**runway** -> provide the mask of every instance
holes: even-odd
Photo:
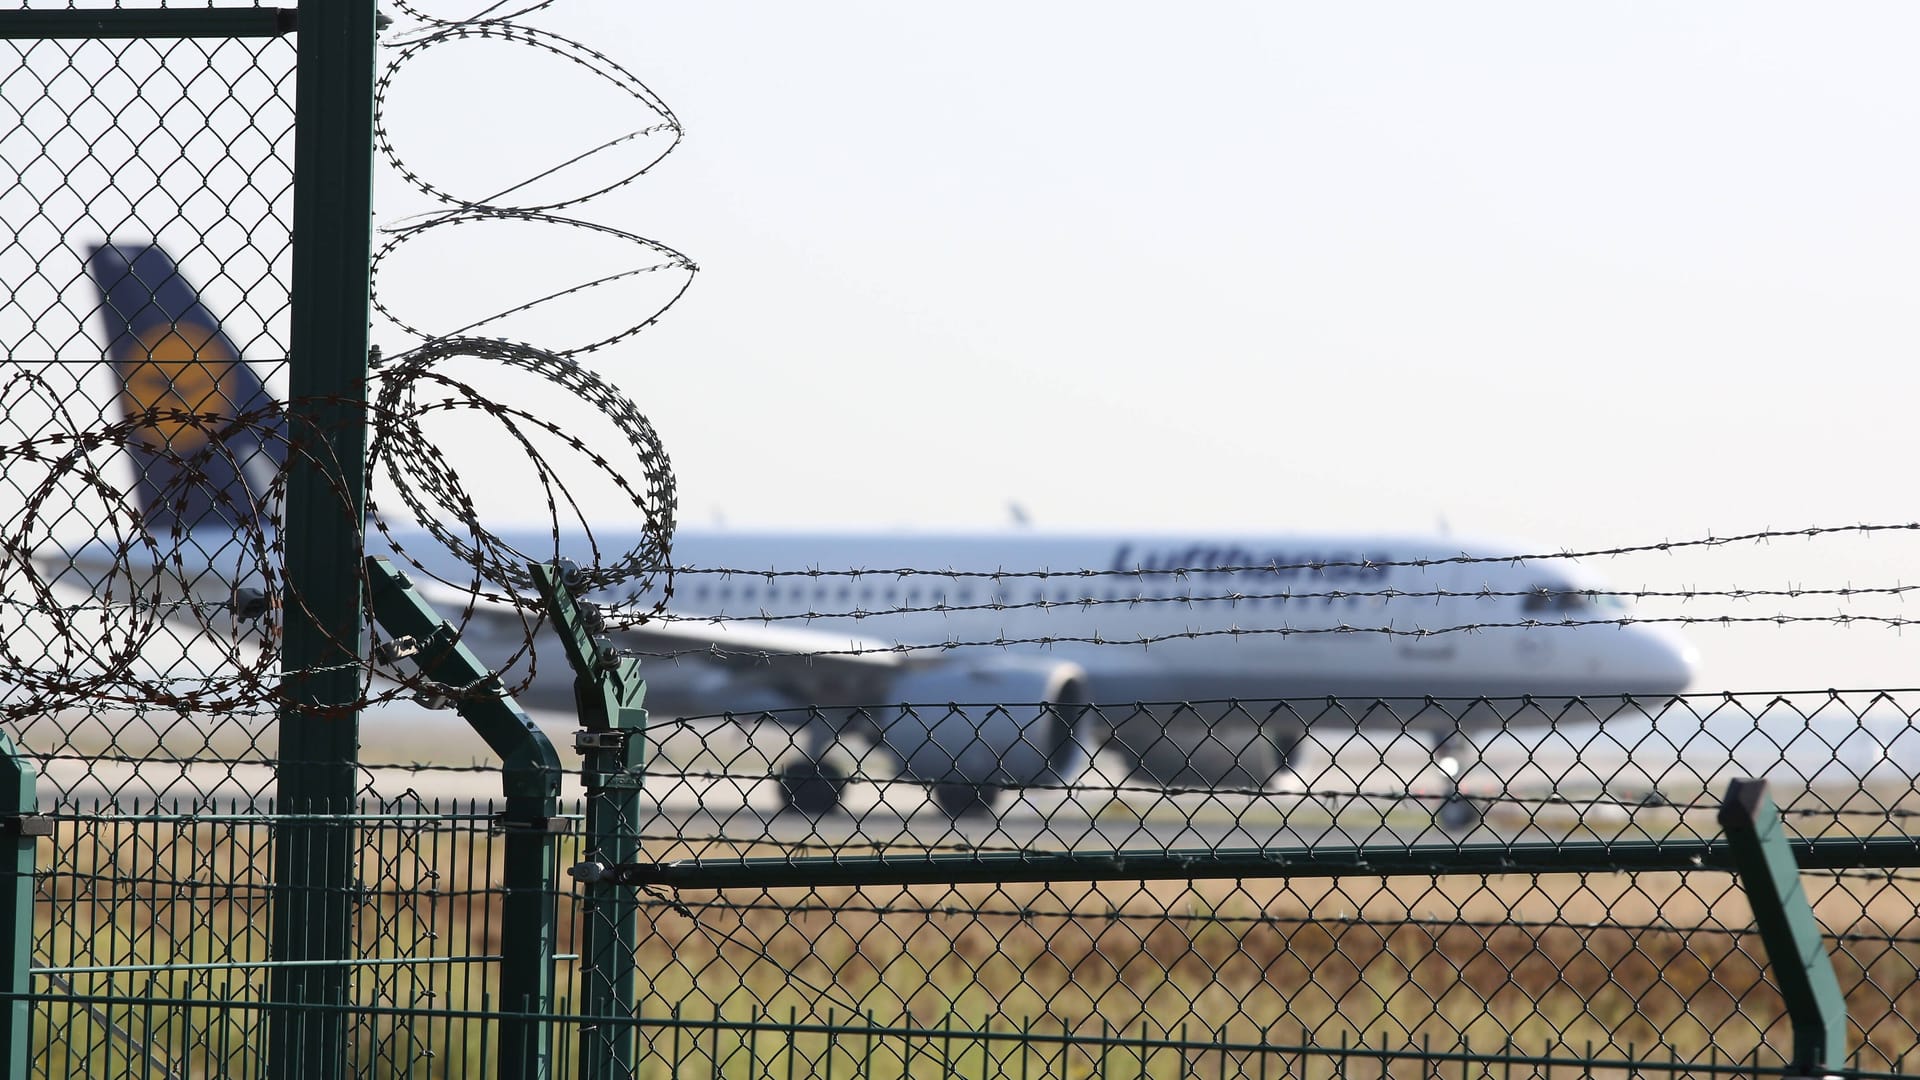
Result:
[[[1103,753],[1069,783],[1006,791],[993,813],[952,820],[929,804],[924,783],[899,778],[889,755],[869,752],[838,810],[812,818],[785,809],[776,769],[793,754],[793,732],[779,724],[657,719],[651,730],[640,834],[651,841],[779,846],[786,849],[1195,849],[1422,844],[1712,834],[1717,798],[1734,775],[1772,777],[1784,806],[1813,791],[1809,804],[1830,806],[1872,791],[1877,804],[1911,798],[1920,768],[1920,730],[1890,703],[1853,715],[1803,717],[1801,705],[1777,702],[1764,711],[1677,709],[1474,737],[1459,786],[1483,817],[1465,832],[1438,828],[1433,812],[1447,793],[1447,777],[1421,739],[1395,732],[1311,730],[1293,764],[1262,788],[1170,789],[1147,776],[1127,775],[1113,754]],[[265,813],[276,790],[271,717],[227,718],[211,737],[179,738],[180,728],[97,715],[75,725],[67,717],[23,730],[22,747],[41,758],[41,803],[81,808],[117,800],[123,813],[181,802]],[[502,777],[480,741],[455,714],[408,705],[371,710],[362,721],[362,761],[371,805],[423,807],[500,799]],[[577,766],[571,717],[549,714],[535,717],[568,767]],[[582,794],[577,772],[566,773],[562,801],[572,806]],[[64,751],[49,754],[40,735],[64,731]],[[89,734],[110,752],[88,755]]]

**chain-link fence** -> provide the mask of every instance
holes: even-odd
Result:
[[[1913,783],[1892,766],[1918,737],[1906,694],[1571,705],[1542,718],[1513,703],[1481,704],[1525,725],[1466,737],[1488,779],[1462,786],[1480,818],[1462,832],[1434,820],[1449,785],[1416,737],[1320,717],[1295,746],[1299,769],[1268,783],[1166,786],[1143,774],[1021,787],[992,811],[949,817],[920,783],[874,761],[849,780],[843,806],[815,817],[792,810],[780,761],[798,745],[791,716],[718,717],[661,723],[645,735],[650,769],[598,776],[595,796],[569,806],[552,873],[540,886],[554,910],[554,1001],[529,1016],[501,1005],[503,956],[528,928],[503,914],[509,874],[498,803],[438,804],[415,794],[359,807],[351,882],[358,954],[350,1035],[355,1073],[461,1075],[497,1066],[502,1022],[540,1019],[557,1074],[714,1075],[1305,1075],[1635,1071],[1790,1073],[1795,1035],[1780,980],[1717,816],[1729,776],[1772,776],[1805,890],[1845,1000],[1846,1059],[1830,1072],[1906,1074],[1920,1019]],[[53,843],[41,842],[35,980],[42,1068],[61,1075],[257,1073],[272,807],[240,804],[56,806]],[[1227,721],[1191,722],[1185,705],[1139,707],[1200,745],[1243,743]],[[495,770],[419,769],[414,785],[495,786]],[[631,978],[635,1004],[615,1016],[584,1001],[617,997]],[[586,821],[631,843],[614,863]]]
[[[753,1059],[776,1073],[797,1057],[807,1075],[868,1067],[883,1075],[1344,1075],[1353,1068],[1406,1077],[1513,1068],[1529,1071],[1785,1069],[1791,1028],[1717,817],[1727,783],[1743,773],[1772,777],[1848,1005],[1849,1068],[1899,1073],[1915,1043],[1915,874],[1908,826],[1917,794],[1902,765],[1917,738],[1903,694],[1603,702],[1437,701],[1412,710],[1361,700],[1204,708],[1188,703],[1093,710],[1086,721],[1118,730],[1119,749],[1194,765],[1231,766],[1266,728],[1294,730],[1293,765],[1271,778],[1265,753],[1250,779],[1097,772],[1008,791],[994,811],[948,818],[921,782],[870,779],[894,768],[853,773],[839,808],[815,818],[780,809],[789,796],[776,763],[803,716],[687,719],[652,729],[647,814],[636,826],[647,855],[620,879],[642,889],[641,1015],[687,1023],[648,1031],[646,1054],[679,1070]],[[1441,751],[1463,770],[1457,790],[1432,754],[1428,715],[1474,718]],[[877,729],[882,741],[931,713],[980,719],[1001,705],[897,711]]]
[[[152,752],[162,740],[188,757],[220,745],[239,775],[272,754],[273,715],[263,692],[199,725],[198,747],[183,745],[181,717],[170,705],[194,699],[210,670],[239,670],[270,684],[273,664],[254,614],[233,602],[233,581],[262,588],[263,545],[244,540],[250,530],[192,530],[192,522],[208,515],[274,518],[276,437],[223,439],[211,417],[256,414],[269,406],[268,385],[284,393],[288,345],[293,47],[284,37],[48,37],[31,13],[8,13],[0,89],[0,214],[9,238],[0,256],[0,336],[8,361],[0,396],[6,419],[5,659],[9,718],[78,713],[84,719],[16,733],[42,754],[64,789],[153,799],[192,793]],[[259,505],[220,505],[221,488],[243,492]],[[196,482],[181,465],[190,463],[210,475]]]
[[[358,632],[352,559],[333,558],[349,588],[312,569],[330,537],[357,545],[358,449],[365,420],[351,399],[367,350],[312,328],[364,325],[365,299],[345,320],[331,316],[313,264],[360,226],[365,264],[365,199],[329,180],[324,116],[354,127],[352,97],[324,96],[351,59],[353,12],[311,12],[306,32],[328,46],[297,48],[298,12],[256,5],[191,9],[23,4],[0,14],[4,106],[0,336],[5,346],[5,672],[0,689],[12,737],[38,766],[40,795],[13,818],[21,837],[50,833],[56,862],[36,865],[42,917],[21,951],[10,992],[31,994],[34,1072],[69,1075],[254,1072],[264,1059],[296,1072],[342,1021],[341,1001],[380,993],[378,975],[345,981],[345,832],[325,810],[352,797],[351,758],[302,749],[297,736],[320,722],[350,737],[353,716],[329,705],[358,698]],[[289,778],[344,766],[350,782],[319,799]],[[393,920],[368,918],[356,937],[373,954]],[[332,1009],[310,1024],[289,1005],[304,999]],[[26,1011],[16,1012],[8,1050],[24,1052]],[[363,52],[372,55],[372,9],[361,12]],[[262,813],[295,792],[295,814]]]
[[[693,265],[663,244],[552,214],[646,172],[678,139],[677,120],[651,92],[599,52],[513,21],[542,4],[449,20],[395,5],[414,24],[375,89],[372,4],[0,11],[0,201],[1,429],[0,692],[20,802],[0,818],[16,845],[6,1052],[15,1074],[53,1076],[1407,1076],[1630,1073],[1910,1075],[1920,1028],[1917,691],[1673,696],[1689,672],[1670,623],[1907,624],[1899,614],[1832,614],[1830,603],[1897,601],[1908,588],[1615,590],[1572,573],[1568,553],[1199,544],[1016,564],[981,546],[917,563],[686,561],[671,593],[672,476],[653,428],[611,385],[570,358],[625,338],[678,298]],[[461,198],[421,172],[372,107],[448,41],[529,50],[588,71],[643,115],[593,152],[628,154],[591,183],[545,165],[486,179]],[[430,320],[377,307],[427,344],[365,368],[365,190],[376,131],[398,174],[449,208],[398,229],[379,257],[485,219],[613,242],[625,254],[492,317]],[[474,482],[441,455],[422,418],[464,410],[498,420],[537,467],[553,529],[523,538],[481,529]],[[560,351],[470,337],[528,310],[643,279],[668,282],[623,325]],[[482,360],[559,387],[613,425],[624,466],[559,418],[475,381]],[[1741,776],[1766,776],[1783,821],[1771,864],[1742,856],[1727,790]],[[1414,676],[1379,694],[1340,671],[1460,671],[1471,660],[1541,694]],[[1613,557],[1784,536],[1915,530],[1904,522],[1591,551]],[[1777,604],[1777,612],[1636,613],[1626,600]],[[583,729],[560,749],[515,698],[557,709]],[[362,498],[370,470],[417,523],[403,529]],[[591,518],[611,503],[638,514],[638,533],[596,535]],[[567,454],[609,480],[604,504],[581,497]]]

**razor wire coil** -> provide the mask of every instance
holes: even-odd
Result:
[[[806,736],[844,708],[660,717],[642,733],[649,765],[600,778],[642,783],[639,817],[619,824],[651,860],[1025,857],[1071,849],[1111,862],[1142,850],[1223,850],[1245,841],[1316,851],[1424,849],[1393,882],[1356,868],[1324,882],[1270,878],[852,887],[650,888],[631,897],[643,914],[628,957],[668,1002],[648,1000],[644,1070],[781,1074],[766,1050],[824,1072],[850,1060],[838,1038],[880,1040],[880,1072],[930,1073],[934,1041],[965,1042],[956,1014],[1008,1043],[1047,1024],[1062,1048],[1036,1074],[1126,1072],[1116,1050],[1175,1039],[1182,1059],[1127,1058],[1144,1075],[1249,1072],[1336,1055],[1389,1027],[1418,1076],[1502,1026],[1511,1052],[1545,1054],[1585,1036],[1598,1044],[1531,1075],[1587,1075],[1654,1043],[1735,1072],[1715,1054],[1771,1061],[1784,1037],[1726,874],[1623,871],[1604,846],[1617,839],[1702,843],[1717,785],[1736,769],[1773,773],[1795,837],[1900,837],[1920,810],[1907,760],[1916,732],[1910,689],[1843,693],[1383,701],[1344,699],[1197,716],[1193,702],[1140,703],[1102,752],[1142,760],[993,786],[1013,807],[952,819],[933,807],[943,776],[898,773],[879,721],[989,723],[1000,705],[880,706],[821,749]],[[441,798],[493,784],[500,763],[367,758],[356,769],[372,799],[334,814],[282,813],[270,799],[274,770],[273,717],[292,702],[280,681],[277,627],[311,598],[282,568],[285,490],[278,476],[236,493],[205,478],[240,467],[250,438],[306,470],[337,473],[297,399],[271,410],[101,408],[97,424],[69,392],[22,373],[0,399],[52,402],[49,422],[8,434],[0,458],[28,505],[0,525],[0,618],[31,617],[35,633],[0,638],[0,711],[53,792],[53,868],[35,880],[56,927],[38,942],[45,1028],[73,1061],[138,1045],[129,1070],[247,1073],[248,1058],[200,1049],[208,1065],[174,1066],[173,1047],[243,1042],[247,990],[220,972],[261,967],[253,923],[277,885],[263,869],[273,836],[291,823],[340,825],[362,840],[334,890],[356,909],[357,1054],[395,1072],[456,1074],[466,1064],[454,1017],[496,1018],[483,973],[498,963],[496,808]],[[639,265],[536,291],[492,315],[435,326],[384,291],[381,310],[423,343],[375,364],[363,413],[377,475],[365,527],[418,576],[439,570],[436,602],[464,636],[505,626],[501,683],[452,686],[364,658],[329,666],[362,679],[356,708],[414,698],[513,695],[560,666],[531,646],[544,627],[523,564],[573,558],[611,630],[827,622],[900,631],[835,647],[633,649],[657,660],[825,661],[837,655],[1167,642],[1313,633],[1412,638],[1650,623],[1900,627],[1905,585],[1589,589],[1351,588],[1375,570],[1619,557],[1916,530],[1900,522],[1770,530],[1577,551],[1387,560],[1241,560],[1219,546],[1178,566],[841,569],[673,567],[674,477],[651,421],[585,361],[660,317],[654,306],[576,349],[478,337],[511,317],[658,273],[682,293],[693,263],[660,243],[552,213],[582,202],[513,198],[557,173],[536,163],[522,182],[460,195],[383,133],[392,164],[441,208],[394,226],[380,266],[489,219],[629,245]],[[1905,1061],[1920,1024],[1906,990],[1920,974],[1912,869],[1807,872],[1856,1019],[1854,1064]],[[1148,635],[908,631],[903,616],[1114,611],[1256,604],[1269,623]],[[742,581],[1020,583],[990,603],[798,602],[820,610],[701,613],[684,594],[735,577]],[[433,439],[431,424],[451,416],[485,417],[534,470],[546,535],[529,542],[485,521],[476,493],[490,479]],[[197,577],[187,528],[146,520],[112,462],[137,445],[169,476],[158,498],[179,508],[203,502],[236,522],[230,542],[201,556],[269,598],[255,614],[225,581]],[[512,0],[456,20],[400,0],[395,10],[428,25],[400,42],[406,64],[462,39],[530,47],[593,66],[605,57],[513,22],[549,5]],[[1545,836],[1587,839],[1585,870],[1450,874],[1460,850]],[[102,508],[93,522],[109,568],[85,598],[61,565],[62,513],[78,491]],[[1688,613],[1494,620],[1484,605],[1536,597],[1682,602]],[[1285,625],[1287,607],[1355,603],[1453,605],[1437,620],[1350,616],[1335,626]],[[1444,777],[1434,736],[1483,750],[1527,727],[1538,732],[1517,773],[1480,761]],[[563,414],[494,395],[468,373],[483,364],[530,374],[571,395]],[[795,761],[842,767],[843,805],[811,817],[790,805]],[[647,522],[636,536],[595,533],[581,475],[591,471]],[[562,170],[680,132],[667,112],[557,165]],[[1023,1076],[1030,1062],[981,1053],[954,1071]],[[1305,1050],[1286,1064],[1266,1033],[1296,1020]],[[1292,763],[1247,733],[1299,726]],[[1435,810],[1464,800],[1480,816],[1463,829],[1442,828]],[[580,433],[588,422],[610,424],[623,446],[614,454]],[[582,921],[576,891],[558,877],[541,887]],[[366,725],[375,738],[419,722],[401,713]],[[339,486],[322,512],[359,515]],[[556,1024],[604,1031],[606,1019],[566,1015]],[[588,856],[575,812],[566,857]],[[1875,756],[1846,743],[1874,722]],[[1276,580],[1325,574],[1325,587]],[[168,650],[215,654],[162,663]],[[989,756],[1028,748],[1024,733]]]

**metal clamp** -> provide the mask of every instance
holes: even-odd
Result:
[[[0,817],[0,836],[35,837],[52,836],[55,832],[55,820],[51,816],[32,814],[20,814]]]
[[[268,615],[274,601],[264,589],[243,586],[235,589],[230,604],[230,610],[238,619],[256,620]]]
[[[579,752],[602,751],[625,752],[629,744],[633,729],[611,729],[607,730],[579,730],[574,733],[574,749]]]
[[[384,665],[392,665],[402,659],[417,655],[421,650],[420,642],[411,635],[404,635],[393,639],[375,644],[371,655],[375,662]]]
[[[607,625],[604,613],[598,604],[582,599],[576,598],[575,605],[580,617],[581,623],[586,632],[599,640],[607,633]],[[609,639],[608,646],[612,645]]]
[[[499,833],[520,832],[559,834],[569,834],[572,830],[572,819],[558,817],[511,820],[507,813],[495,814],[491,819],[492,830]]]

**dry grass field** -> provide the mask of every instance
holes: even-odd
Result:
[[[708,892],[643,897],[637,961],[643,993],[643,1076],[717,1076],[866,1075],[1330,1075],[1343,1067],[1335,1058],[1203,1048],[1205,1044],[1337,1047],[1356,1044],[1558,1057],[1721,1059],[1777,1064],[1789,1035],[1737,882],[1722,872],[1260,879]],[[265,821],[103,817],[62,823],[41,881],[36,964],[58,971],[36,979],[44,1075],[248,1075],[258,1068],[259,1026],[270,872]],[[348,1019],[362,1074],[453,1077],[480,1068],[492,1028],[460,1013],[492,1007],[504,927],[499,917],[500,839],[485,830],[483,808],[453,816],[420,815],[362,828],[355,945],[370,962],[355,971],[356,1014]],[[1920,1031],[1920,883],[1897,877],[1808,875],[1807,886],[1832,943],[1862,1068],[1899,1069]],[[789,1022],[932,1030],[919,1037],[772,1031]],[[1367,1064],[1365,1071],[1398,1078],[1435,1075],[1417,1056]],[[578,920],[571,892],[559,895],[562,953],[576,953]],[[566,994],[577,972],[563,960],[558,981]],[[1006,1039],[1024,1027],[1057,1041]],[[561,1025],[562,1058],[578,1032]],[[73,994],[122,1000],[76,1005]],[[1001,1032],[990,1039],[939,1032]]]
[[[1791,1039],[1739,882],[1723,872],[1617,874],[1600,862],[1588,873],[1262,879],[713,891],[639,894],[640,1076],[1372,1076],[1413,1078],[1494,1075],[1420,1054],[1779,1064]],[[38,1076],[257,1076],[272,878],[270,820],[257,810],[272,791],[271,728],[234,722],[212,733],[143,715],[31,727],[21,734],[57,792],[115,795],[122,806],[65,803],[56,837],[40,845],[35,957]],[[433,801],[435,791],[497,792],[497,772],[412,769],[415,752],[445,761],[472,737],[425,747],[370,729],[371,776],[401,797],[370,802],[356,829],[353,1013],[346,1018],[358,1075],[459,1077],[489,1071],[502,947],[516,931],[501,921],[502,847],[485,803]],[[1804,875],[1846,996],[1857,1067],[1911,1072],[1920,1035],[1920,872]],[[1706,780],[1687,788],[1667,775],[1659,800],[1625,804],[1597,786],[1569,802],[1516,798],[1490,802],[1487,837],[1690,838],[1716,833]],[[899,814],[851,819],[799,846],[777,843],[760,818],[698,795],[682,799],[713,813],[721,828],[678,834],[666,816],[648,825],[647,859],[868,852],[901,839]],[[1359,799],[1341,808],[1295,795],[1167,796],[1142,787],[1081,808],[1083,819],[1109,823],[1294,818],[1309,837],[1382,820],[1382,806]],[[1903,832],[1920,802],[1911,782],[1774,790],[1800,834]],[[557,987],[564,998],[578,986],[581,913],[570,880],[560,879]],[[769,762],[662,755],[658,769],[752,773]],[[582,1021],[560,1000],[555,1075],[571,1075]],[[151,812],[177,793],[218,791],[224,801]],[[1540,1063],[1514,1066],[1529,1075],[1588,1075],[1609,1070]],[[1386,807],[1387,827],[1419,826],[1419,802]],[[561,840],[562,868],[582,858],[578,835]],[[1400,1054],[1340,1054],[1361,1045]]]

